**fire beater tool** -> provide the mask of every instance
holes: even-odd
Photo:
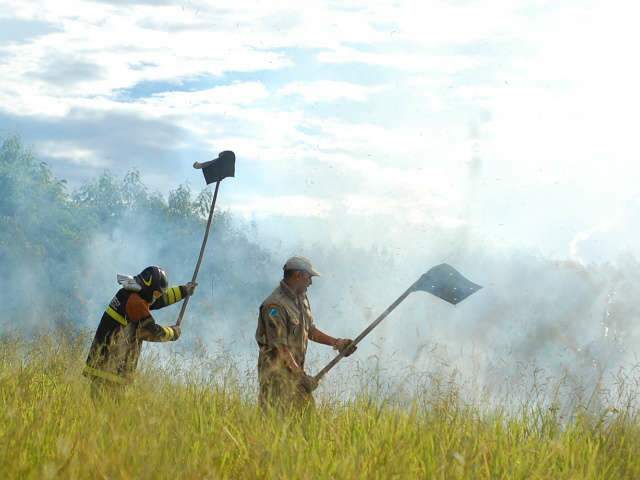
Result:
[[[350,346],[356,346],[401,303],[413,292],[421,291],[430,293],[451,304],[456,305],[482,288],[481,286],[471,282],[450,265],[443,263],[432,268],[424,274],[412,285],[358,336],[352,342]],[[349,350],[349,346],[330,361],[314,378],[318,382],[342,359]]]
[[[231,151],[224,151],[219,154],[218,158],[203,163],[195,162],[192,167],[202,170],[207,185],[215,182],[215,189],[209,213],[204,236],[199,255],[193,275],[192,280],[195,283],[203,258],[212,222],[215,207],[221,181],[225,178],[235,176],[235,154]],[[178,326],[181,324],[190,296],[187,296],[184,300],[176,323]]]

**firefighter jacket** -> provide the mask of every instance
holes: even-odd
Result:
[[[103,314],[88,355],[83,373],[86,377],[97,377],[121,384],[129,383],[137,365],[143,341],[160,342],[176,340],[177,336],[175,331],[170,327],[164,327],[155,323],[150,311],[173,304],[183,299],[187,294],[185,286],[169,287],[166,293],[151,304],[142,298],[138,293],[121,289],[116,294]]]

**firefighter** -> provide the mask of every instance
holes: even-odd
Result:
[[[118,275],[118,282],[123,286],[115,295],[103,314],[88,355],[83,374],[91,380],[91,395],[95,402],[106,394],[117,399],[121,396],[125,385],[131,382],[132,376],[136,369],[143,341],[157,342],[176,341],[180,336],[180,326],[164,327],[155,323],[151,310],[159,309],[178,302],[193,293],[197,283],[189,283],[180,286],[168,287],[167,273],[161,268],[156,266],[150,266],[134,277]]]

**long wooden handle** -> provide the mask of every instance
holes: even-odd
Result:
[[[401,303],[407,298],[407,296],[415,290],[415,283],[408,289],[394,302],[355,339],[351,344],[353,346],[357,345],[363,339],[379,324]],[[330,361],[319,373],[315,375],[314,379],[318,381],[328,373],[341,359],[345,357],[345,353],[350,349],[346,348]]]
[[[210,209],[207,223],[205,233],[201,247],[198,260],[192,278],[192,282],[195,283],[203,258],[212,222],[216,202],[220,185],[220,181],[217,181],[212,202]],[[187,306],[190,298],[188,295],[183,301],[176,325],[180,326]]]

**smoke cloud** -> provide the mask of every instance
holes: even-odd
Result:
[[[360,345],[358,353],[340,364],[327,378],[327,388],[341,389],[347,395],[363,386],[353,380],[354,372],[375,368],[383,380],[399,387],[415,375],[454,375],[468,386],[469,395],[481,395],[490,390],[496,399],[528,394],[537,385],[562,381],[563,390],[584,401],[613,392],[623,372],[631,372],[637,362],[639,305],[640,263],[632,256],[617,258],[615,263],[588,264],[572,260],[551,259],[528,251],[503,250],[465,227],[429,230],[422,241],[403,245],[375,245],[366,249],[349,243],[317,244],[273,238],[223,209],[216,215],[197,290],[187,312],[183,338],[175,344],[146,346],[148,353],[162,355],[169,351],[188,352],[200,344],[230,352],[249,373],[254,367],[258,352],[253,338],[259,304],[278,284],[284,259],[295,254],[307,255],[322,274],[311,287],[309,293],[317,326],[333,336],[353,338],[431,266],[447,261],[484,289],[455,307],[425,293],[414,293]],[[184,185],[164,196],[147,190],[137,173],[131,172],[122,179],[106,174],[72,192],[14,138],[4,141],[0,156],[0,289],[4,294],[0,325],[3,332],[17,331],[26,335],[49,330],[95,329],[103,311],[117,289],[116,273],[135,274],[148,265],[159,264],[168,270],[171,284],[185,283],[191,278],[203,233],[206,210],[212,193],[206,189],[197,195]],[[330,349],[310,343],[309,369],[314,372],[333,356]],[[177,316],[177,306],[158,311],[156,321],[171,325]],[[286,231],[286,218],[274,220]],[[472,168],[481,168],[478,158]]]

